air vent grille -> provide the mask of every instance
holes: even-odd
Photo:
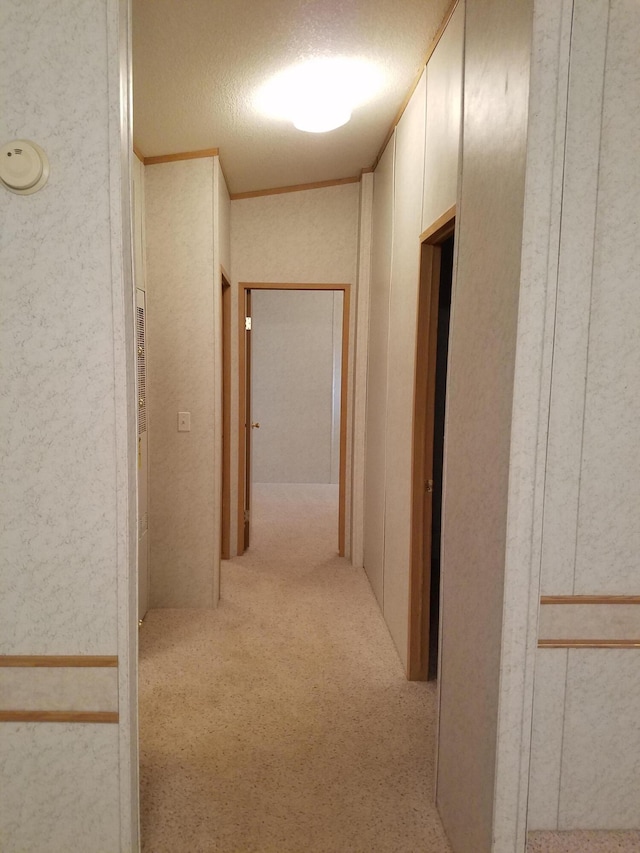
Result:
[[[138,435],[142,435],[147,430],[146,415],[146,352],[145,329],[145,311],[143,307],[137,306],[136,331],[137,335],[137,383],[138,405]]]

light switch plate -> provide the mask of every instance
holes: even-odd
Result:
[[[190,431],[191,427],[190,422],[190,412],[178,412],[178,431]]]

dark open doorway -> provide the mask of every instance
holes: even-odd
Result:
[[[445,423],[445,412],[449,334],[453,264],[454,238],[452,234],[441,245],[437,334],[433,450],[433,483],[430,596],[429,617],[429,642],[428,679],[434,679],[437,675],[438,653],[440,573],[442,506],[442,484]]]
[[[411,566],[408,657],[407,676],[413,680],[433,679],[437,676],[438,654],[440,572],[443,468],[448,347],[453,268],[455,213],[452,209],[423,236],[418,309],[415,388],[414,401]]]

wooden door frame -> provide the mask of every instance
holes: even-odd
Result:
[[[350,333],[350,284],[273,283],[255,282],[240,282],[238,297],[238,376],[239,380],[238,409],[238,505],[237,528],[238,534],[237,551],[239,555],[243,553],[244,531],[244,491],[246,455],[243,451],[246,423],[246,360],[245,337],[245,317],[246,291],[259,290],[334,291],[343,293],[340,412],[340,432],[339,499],[338,526],[338,552],[341,557],[345,555],[346,511],[347,418],[349,337]]]
[[[231,363],[231,298],[232,294],[229,277],[221,267],[222,307],[222,484],[221,507],[221,559],[229,559],[231,555],[230,543],[231,525],[231,380],[232,376]]]
[[[424,517],[427,500],[425,470],[428,459],[427,446],[433,454],[435,386],[441,247],[444,242],[454,234],[456,209],[454,205],[420,236],[421,248],[420,279],[418,300],[412,444],[412,498],[407,675],[408,680],[426,680],[428,672],[429,648],[431,563],[425,564],[424,555],[425,536]],[[428,369],[420,371],[419,367],[426,364]]]

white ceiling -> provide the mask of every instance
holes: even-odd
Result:
[[[362,168],[371,166],[405,97],[420,70],[427,50],[451,0],[133,0],[133,56],[134,142],[145,157],[218,147],[230,192],[242,192],[359,175]],[[286,122],[268,119],[254,111],[252,94],[270,76],[304,59],[327,56],[346,56],[366,59],[381,68],[385,81],[382,91],[369,103],[356,109],[349,124],[324,135],[300,132]]]

